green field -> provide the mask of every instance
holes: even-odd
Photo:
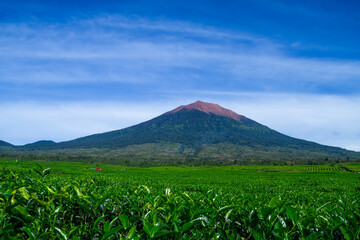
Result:
[[[273,166],[259,166],[251,165],[212,167],[156,167],[144,168],[78,163],[35,161],[20,161],[0,159],[0,239],[197,239],[360,239],[360,175],[348,171],[360,170],[360,165],[335,166],[317,165]],[[93,167],[101,167],[103,172],[92,170]]]

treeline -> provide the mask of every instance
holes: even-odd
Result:
[[[77,155],[63,155],[29,154],[0,154],[0,158],[13,158],[21,160],[59,161],[79,162],[94,163],[111,164],[142,167],[159,166],[213,166],[236,165],[332,165],[348,163],[360,163],[360,159],[342,158],[331,159],[327,158],[316,158],[312,159],[290,158],[268,159],[252,158],[233,158],[229,159],[225,158],[196,158],[192,157],[174,158],[146,157],[140,158],[135,156],[111,157],[99,156]]]

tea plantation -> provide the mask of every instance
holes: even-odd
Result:
[[[97,165],[81,163],[20,161],[0,159],[0,239],[360,239],[360,174],[352,172],[360,169],[358,165],[354,164],[347,166],[243,166],[203,167],[162,167],[140,168],[111,165]],[[103,171],[92,170],[100,167]]]

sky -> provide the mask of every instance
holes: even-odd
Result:
[[[64,141],[96,133],[124,128],[153,118],[180,105],[188,104],[198,100],[217,103],[287,135],[320,143],[360,151],[360,6],[360,1],[337,1],[251,0],[216,1],[212,0],[184,1],[161,0],[153,1],[138,0],[106,1],[16,1],[1,0],[0,8],[0,139],[18,145],[44,140]]]

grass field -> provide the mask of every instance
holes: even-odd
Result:
[[[99,165],[80,163],[52,162],[41,161],[31,162],[0,159],[0,239],[176,239],[360,239],[360,175],[344,170],[343,166],[310,165],[280,166],[243,166],[201,167],[162,167],[140,168],[111,165]],[[353,164],[345,166],[347,170],[354,171],[360,169],[360,165]],[[101,167],[104,171],[93,171],[92,167]]]

